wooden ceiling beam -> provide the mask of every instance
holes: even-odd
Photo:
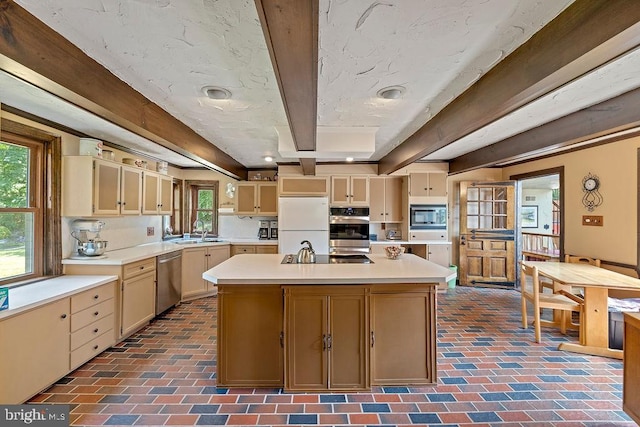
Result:
[[[318,24],[319,0],[255,0],[256,6],[269,52],[294,143],[297,151],[316,151],[318,55]],[[315,175],[315,160],[299,159],[305,175]]]
[[[640,89],[636,89],[611,99],[568,115],[556,120],[511,137],[491,145],[461,156],[449,162],[449,173],[458,173],[483,167],[511,161],[515,162],[533,155],[537,157],[543,156],[545,151],[551,151],[596,139],[595,144],[607,143],[624,138],[628,138],[634,135],[614,136],[622,131],[640,133],[636,130],[640,125]],[[605,136],[614,134],[610,139]]]
[[[576,0],[552,21],[492,69],[401,144],[381,159],[379,163],[379,173],[390,173],[442,148],[455,141],[501,118],[528,103],[550,92],[640,45],[640,3],[636,0]]]
[[[115,124],[195,161],[236,178],[247,179],[247,169],[234,159],[122,81],[67,40],[11,0],[0,0],[0,68],[21,79]]]

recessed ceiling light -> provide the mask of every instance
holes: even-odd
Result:
[[[205,86],[202,90],[205,95],[210,99],[221,100],[227,99],[231,97],[231,92],[228,90],[220,87],[214,86]]]
[[[397,99],[401,97],[407,89],[401,86],[391,86],[382,89],[377,92],[377,97],[384,99]]]
[[[353,162],[354,158],[352,157],[347,157],[346,160],[348,162]]]
[[[273,161],[273,157],[269,156],[265,156],[264,159],[267,162],[271,162]]]

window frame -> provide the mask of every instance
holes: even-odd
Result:
[[[0,208],[1,212],[34,212],[33,271],[27,274],[5,278],[0,278],[0,285],[11,287],[62,274],[61,215],[61,141],[60,137],[25,124],[2,118],[0,122],[0,139],[4,142],[28,147],[31,153],[29,174],[30,186],[28,208]]]
[[[218,235],[219,224],[218,211],[217,207],[219,200],[219,181],[215,180],[187,180],[185,183],[186,193],[184,211],[183,232],[191,232],[193,224],[197,217],[197,198],[198,190],[209,189],[213,191],[213,202],[212,215],[213,221],[211,233],[216,236]]]

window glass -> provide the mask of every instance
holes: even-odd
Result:
[[[0,141],[0,208],[26,208],[28,204],[29,187],[28,183],[29,177],[29,168],[30,152],[29,148]]]

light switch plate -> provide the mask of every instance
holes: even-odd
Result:
[[[147,236],[153,236],[154,234],[154,227],[147,227]]]
[[[603,216],[584,215],[583,217],[582,215],[582,225],[585,226],[603,226]]]

